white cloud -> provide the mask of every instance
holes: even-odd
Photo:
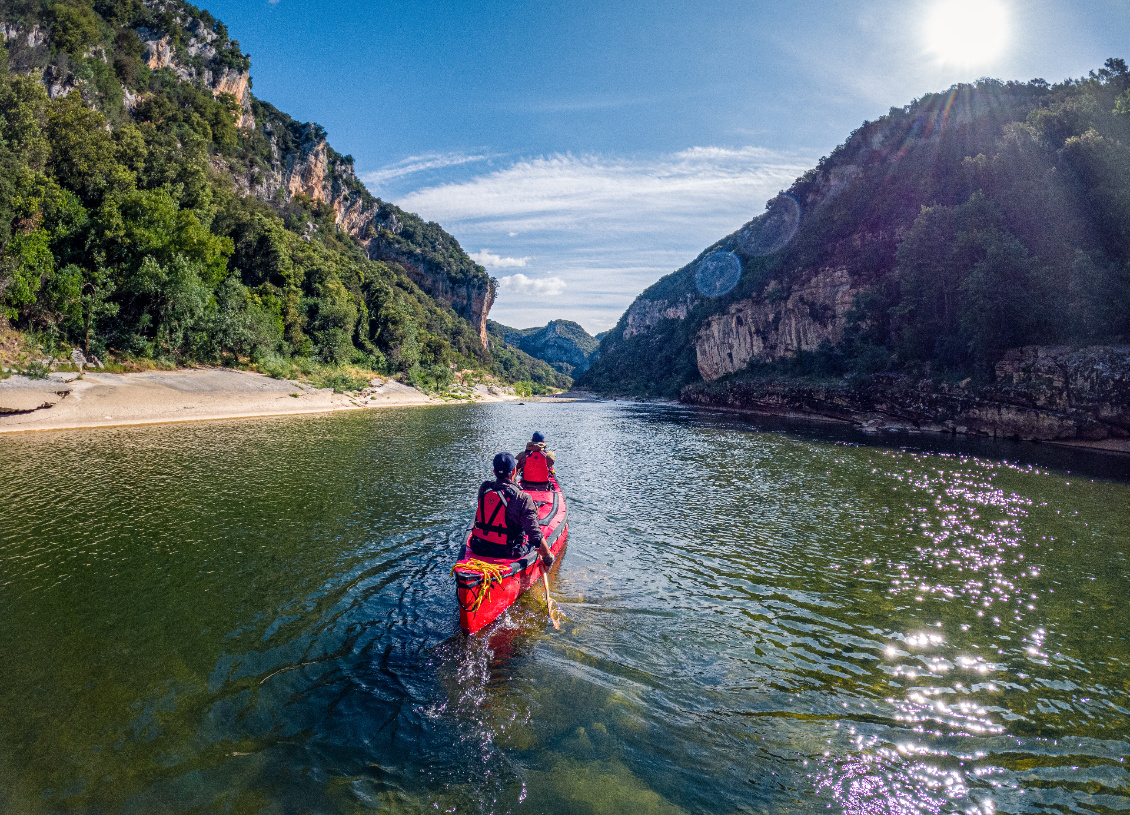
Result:
[[[516,267],[520,268],[525,267],[530,259],[529,257],[506,257],[493,253],[488,249],[483,248],[480,252],[467,254],[477,263],[489,269],[515,268]]]
[[[363,182],[377,186],[388,181],[416,174],[485,160],[489,157],[485,155],[471,155],[459,153],[452,153],[412,156],[361,176]]]
[[[758,148],[727,149],[710,147],[689,149],[650,160],[613,159],[566,154],[518,161],[507,168],[462,181],[432,186],[407,194],[399,204],[447,225],[459,222],[492,223],[509,231],[525,232],[532,228],[562,229],[598,222],[618,230],[640,230],[650,219],[697,218],[725,213],[734,229],[761,211],[766,200],[791,182],[812,163]]]
[[[498,278],[499,289],[516,294],[537,297],[558,296],[564,291],[566,284],[562,278],[554,277],[535,279],[519,273],[509,276]]]
[[[765,203],[815,163],[817,157],[753,147],[701,146],[648,157],[561,154],[517,160],[504,167],[456,181],[421,186],[396,200],[399,206],[443,225],[464,245],[491,246],[473,257],[488,268],[493,257],[525,270],[503,280],[491,317],[509,325],[536,326],[556,317],[573,319],[595,332],[611,326],[642,289],[695,258],[701,251],[764,211]]]

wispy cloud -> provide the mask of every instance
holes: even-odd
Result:
[[[525,267],[530,259],[529,257],[506,257],[493,253],[488,249],[484,249],[476,253],[468,253],[471,258],[477,263],[489,269],[516,268],[520,268]]]
[[[449,153],[441,154],[437,153],[410,157],[365,174],[360,178],[363,182],[377,186],[389,181],[417,174],[486,160],[489,156],[477,154]]]
[[[702,218],[704,214],[726,213],[735,228],[761,210],[767,198],[789,184],[811,162],[753,147],[737,149],[698,147],[650,160],[620,159],[566,154],[519,161],[506,168],[465,181],[438,185],[413,192],[402,198],[401,205],[444,223],[469,222],[507,224],[507,231],[521,232],[536,227],[562,229],[598,221],[613,229],[648,230],[649,218]]]
[[[765,203],[816,162],[816,157],[752,147],[698,146],[672,153],[643,157],[558,154],[514,161],[507,166],[460,180],[420,187],[397,200],[398,205],[440,223],[465,245],[491,246],[473,257],[489,269],[495,257],[502,263],[524,261],[525,273],[500,279],[500,295],[491,315],[509,325],[535,325],[557,317],[573,318],[594,332],[610,327],[638,293],[661,277],[693,259],[704,248],[763,212]]]
[[[519,295],[526,295],[538,297],[553,296],[558,296],[564,291],[566,284],[562,278],[552,277],[535,279],[521,273],[517,273],[513,275],[498,278],[499,288],[504,291]]]

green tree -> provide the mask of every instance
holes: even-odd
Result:
[[[135,185],[135,176],[118,162],[116,145],[107,129],[106,118],[100,113],[86,107],[78,91],[73,91],[66,96],[53,100],[49,107],[46,126],[46,134],[51,146],[50,170],[62,185],[76,193],[88,205],[97,204],[109,190],[119,191],[132,189]]]
[[[984,257],[974,264],[961,284],[960,328],[962,338],[978,373],[988,376],[991,365],[1005,349],[1027,344],[1038,336],[1038,330],[1045,319],[1041,309],[1046,300],[1037,289],[1039,277],[1033,273],[1033,262],[1017,239],[997,232],[983,236]]]
[[[54,269],[54,259],[49,248],[50,236],[45,230],[38,229],[27,233],[18,233],[10,239],[4,252],[0,257],[0,314],[12,320],[17,318],[21,307],[34,303],[43,281],[51,275]]]
[[[79,0],[57,0],[49,5],[49,12],[52,40],[57,47],[76,58],[81,58],[87,49],[101,40],[100,19],[91,6]]]

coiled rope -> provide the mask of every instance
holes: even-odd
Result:
[[[490,591],[493,585],[501,583],[505,577],[509,576],[510,567],[481,561],[477,559],[472,559],[468,561],[456,563],[451,570],[452,577],[457,570],[464,573],[473,573],[482,575],[483,581],[471,605],[465,606],[459,601],[461,607],[468,613],[475,613],[489,597]]]

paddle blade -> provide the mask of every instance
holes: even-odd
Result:
[[[547,609],[551,622],[556,630],[560,630],[560,623],[557,618],[558,611],[556,602],[551,597],[549,591],[548,578],[547,574],[543,572],[543,582],[545,590],[545,594],[547,603]]]

